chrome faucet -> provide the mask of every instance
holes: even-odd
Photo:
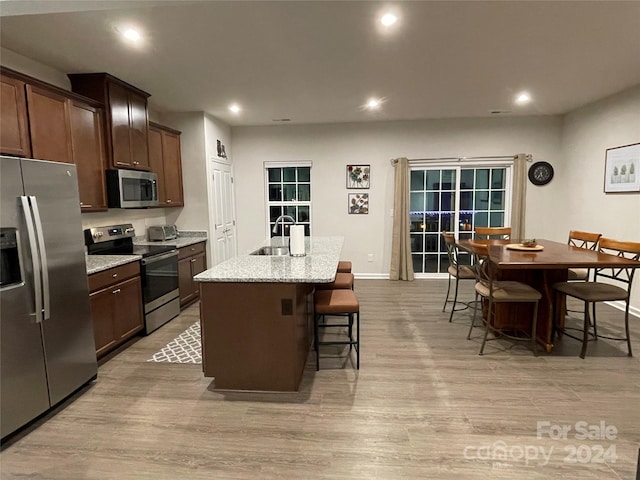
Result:
[[[280,215],[276,220],[274,226],[272,230],[272,233],[277,233],[277,231],[278,223],[282,221],[283,226],[282,229],[282,236],[284,236],[284,230],[285,220],[288,220],[290,224],[295,225],[296,223],[295,219],[289,215]]]

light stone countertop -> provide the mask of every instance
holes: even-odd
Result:
[[[87,274],[89,275],[115,267],[140,260],[143,257],[139,255],[85,255],[86,261]]]
[[[260,245],[245,254],[239,255],[213,267],[195,276],[193,280],[201,282],[264,282],[293,283],[326,283],[334,280],[344,238],[337,237],[305,237],[306,256],[302,257],[255,255],[248,254],[264,245],[278,246],[283,244],[281,237],[275,237],[264,242]]]
[[[115,267],[139,260],[143,257],[139,255],[85,255],[86,261],[87,275],[89,275]],[[179,237],[176,239],[165,241],[147,241],[145,237],[134,237],[134,245],[167,245],[179,248],[198,243],[207,241],[207,232],[202,231],[181,231]]]
[[[175,239],[163,241],[150,241],[145,238],[147,237],[134,237],[134,245],[164,245],[175,246],[176,248],[180,248],[194,244],[207,241],[207,232],[203,231],[179,231],[179,236]]]

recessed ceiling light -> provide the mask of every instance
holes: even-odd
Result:
[[[127,28],[122,33],[124,37],[128,40],[136,42],[142,39],[140,32],[138,30],[131,28]]]
[[[375,98],[370,98],[367,102],[366,104],[366,108],[370,110],[376,110],[380,108],[381,104],[382,103],[380,99]]]
[[[519,105],[523,105],[527,104],[531,101],[531,97],[529,93],[527,92],[522,92],[517,95],[515,99],[515,103]]]
[[[383,26],[388,27],[396,23],[398,19],[399,18],[395,15],[391,13],[386,13],[381,17],[380,21]]]
[[[228,107],[231,112],[235,114],[237,114],[241,112],[241,107],[237,104],[233,103],[235,104],[232,104]]]

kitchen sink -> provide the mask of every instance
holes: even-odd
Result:
[[[289,255],[289,248],[284,246],[265,246],[251,253],[250,255],[259,255],[280,256],[285,256]]]

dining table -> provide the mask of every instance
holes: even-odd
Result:
[[[536,335],[539,343],[543,345],[548,354],[553,348],[554,321],[559,328],[564,328],[565,310],[565,298],[560,295],[554,298],[553,284],[568,280],[568,270],[573,268],[588,269],[608,267],[619,268],[640,268],[640,262],[619,256],[569,245],[564,243],[538,238],[536,247],[526,247],[516,240],[474,240],[464,239],[457,242],[459,248],[470,253],[470,242],[488,245],[489,259],[497,268],[498,280],[514,280],[530,285],[541,293],[542,297],[539,303],[536,327]],[[498,329],[531,330],[530,321],[533,305],[518,303],[503,303],[496,305],[493,326]]]

